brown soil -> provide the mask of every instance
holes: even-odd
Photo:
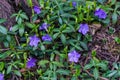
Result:
[[[99,31],[98,30],[94,36],[93,35],[93,40],[92,41],[89,45],[90,51],[91,49],[90,54],[92,50],[96,50],[97,54],[97,57],[102,60],[106,60],[110,62],[109,63],[120,61],[119,54],[120,56],[120,45],[115,42],[114,39],[114,38],[120,34],[120,31],[117,31],[113,34],[109,34],[108,32],[108,28],[106,27],[102,27]]]
[[[6,21],[3,25],[8,28],[12,26],[15,20],[12,18],[10,18],[10,17],[14,11],[13,6],[12,6],[5,0],[0,0],[0,18],[4,18],[7,19],[7,23]]]

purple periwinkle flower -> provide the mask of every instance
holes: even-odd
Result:
[[[9,31],[12,31],[12,25],[9,29]]]
[[[98,8],[100,9],[96,9],[94,15],[101,19],[105,19],[107,16],[106,12],[102,9]]]
[[[43,23],[39,28],[39,30],[48,30],[46,29],[50,26],[46,23]]]
[[[39,41],[40,43],[40,39],[35,35],[28,38],[30,39],[29,45],[32,46],[37,47],[38,43]]]
[[[42,40],[45,41],[52,41],[51,35],[50,37],[47,33],[46,35],[42,36]]]
[[[88,24],[82,23],[84,24],[80,24],[80,28],[79,28],[78,32],[82,33],[83,35],[87,35],[85,34],[89,31],[89,27]]]
[[[0,80],[4,80],[4,74],[0,73]]]
[[[33,9],[35,13],[40,14],[41,12],[41,8],[38,6],[34,6]]]
[[[70,62],[76,62],[77,63],[80,57],[80,54],[75,50],[71,51],[69,54],[68,52],[68,57]]]
[[[74,0],[72,3],[73,8],[74,7],[78,6],[77,5],[77,4]]]
[[[27,62],[26,67],[29,68],[33,67],[37,64],[35,64],[37,60],[37,59],[30,57],[30,58]]]

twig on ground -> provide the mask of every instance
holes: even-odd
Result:
[[[86,65],[86,64],[90,58],[89,55],[90,54],[88,54],[85,60],[84,65]]]
[[[19,47],[20,45],[20,44],[16,35],[15,36],[16,41],[18,45]]]

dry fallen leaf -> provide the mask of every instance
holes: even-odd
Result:
[[[96,32],[101,28],[101,24],[93,23],[94,24],[89,25],[90,29],[90,33],[93,35],[95,35]]]
[[[33,23],[38,24],[40,23],[40,19],[38,19]]]

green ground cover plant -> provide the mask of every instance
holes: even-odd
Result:
[[[98,58],[96,50],[92,50],[89,54],[90,49],[91,48],[87,45],[92,42],[92,39],[93,35],[90,30],[92,30],[90,26],[94,24],[99,25],[103,27],[105,27],[111,24],[113,26],[119,23],[116,21],[118,21],[120,13],[120,2],[116,0],[109,0],[111,1],[103,0],[38,0],[39,6],[32,3],[32,0],[27,0],[28,5],[32,10],[32,14],[30,18],[21,8],[18,12],[17,12],[10,16],[15,19],[15,24],[9,28],[9,29],[2,25],[6,20],[4,19],[0,19],[0,37],[1,35],[0,42],[0,80],[119,80],[120,78],[120,64],[119,62],[109,63],[109,61]],[[116,36],[114,39],[119,46],[120,42],[120,37]],[[109,30],[108,34],[113,34],[114,32],[114,28],[112,27]],[[88,60],[86,62],[85,59],[87,56]]]

